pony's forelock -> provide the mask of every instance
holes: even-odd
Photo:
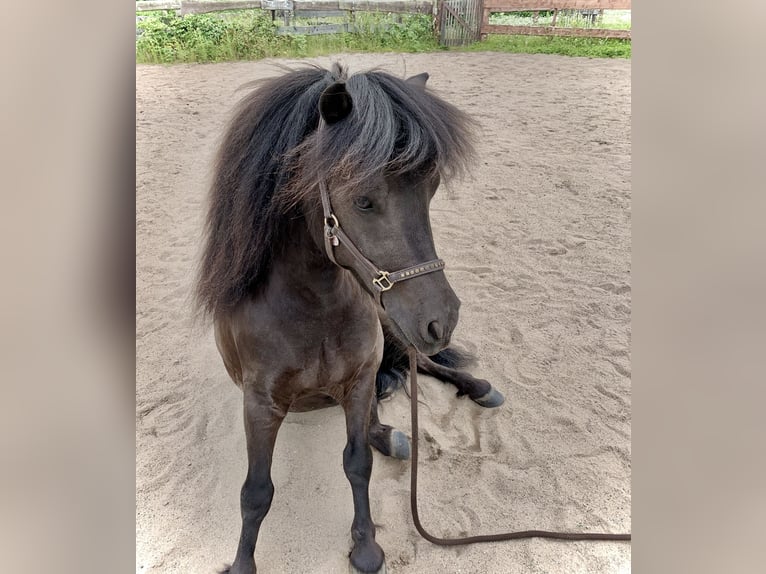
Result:
[[[333,180],[333,194],[344,194],[364,186],[366,182],[380,175],[399,175],[416,172],[425,178],[437,171],[444,182],[463,175],[474,158],[472,142],[473,125],[468,116],[422,87],[377,70],[350,76],[345,83],[353,103],[352,112],[348,118],[312,134],[289,154],[294,175],[288,187],[282,189],[281,200],[293,205],[315,192],[320,180]]]

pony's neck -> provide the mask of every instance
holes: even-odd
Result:
[[[303,216],[292,220],[285,234],[285,242],[278,251],[273,263],[272,280],[277,282],[279,289],[296,294],[302,298],[306,297],[316,303],[322,303],[332,306],[350,296],[355,297],[363,292],[349,272],[332,263],[325,253],[321,225],[321,217]]]

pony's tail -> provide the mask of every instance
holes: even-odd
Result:
[[[385,343],[382,361],[376,376],[376,396],[378,400],[389,397],[397,390],[404,385],[409,373],[409,361],[406,352],[387,338]],[[445,367],[453,369],[460,369],[468,367],[476,361],[476,357],[465,350],[449,347],[430,357],[433,362]]]
[[[404,385],[409,369],[401,370],[393,368],[385,369],[381,369],[377,372],[376,379],[376,396],[378,400],[384,399],[391,396],[397,390]]]
[[[409,369],[409,360],[406,352],[394,339],[387,335],[384,342],[384,348],[382,360],[376,376],[376,398],[381,399],[389,397],[405,383]]]

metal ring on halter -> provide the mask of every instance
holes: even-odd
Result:
[[[331,213],[326,216],[325,217],[325,226],[329,228],[336,228],[340,227],[337,219],[333,212]],[[330,220],[332,220],[332,225],[330,225]]]

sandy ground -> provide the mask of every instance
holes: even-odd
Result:
[[[422,376],[421,517],[434,535],[466,535],[530,528],[626,532],[630,530],[630,302],[630,62],[537,55],[440,53],[421,55],[353,55],[340,57],[355,71],[380,65],[397,74],[431,73],[430,88],[477,118],[482,126],[480,160],[470,179],[438,194],[431,207],[437,251],[448,263],[447,276],[463,303],[455,341],[480,357],[474,373],[493,382],[507,397],[505,406],[491,411],[454,396],[454,389]],[[189,299],[211,160],[227,114],[242,93],[235,90],[244,82],[277,73],[270,62],[137,68],[137,294],[136,542],[137,573],[205,573],[234,556],[240,527],[238,498],[247,467],[240,392],[228,379],[210,333],[191,324]],[[276,494],[258,541],[256,556],[259,574],[347,573],[353,501],[340,459],[346,435],[340,408],[288,416],[277,441],[273,472]],[[392,574],[630,572],[630,545],[623,543],[559,542],[536,539],[450,548],[436,547],[417,535],[409,511],[409,462],[386,459],[376,452],[371,487],[372,513]],[[381,419],[409,433],[409,400],[402,392],[381,407]]]

